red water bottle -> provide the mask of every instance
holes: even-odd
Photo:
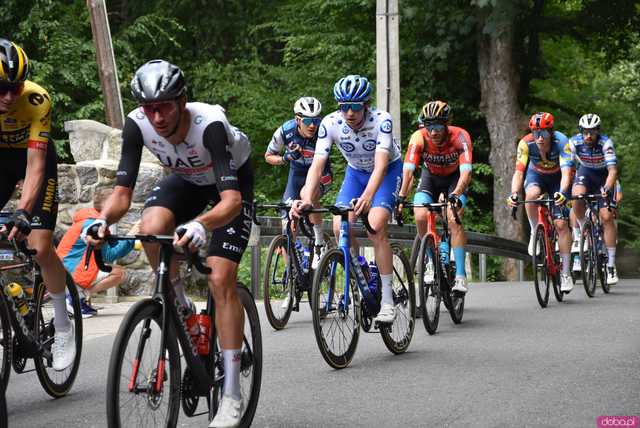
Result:
[[[198,316],[199,336],[197,344],[198,350],[199,355],[204,356],[209,355],[210,343],[209,343],[211,324],[211,320],[209,316],[204,309]]]
[[[189,316],[186,320],[187,330],[191,338],[193,344],[197,347],[199,341],[200,329],[198,321],[198,315],[194,313]]]

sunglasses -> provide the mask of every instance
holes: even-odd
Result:
[[[317,118],[301,117],[299,116],[300,119],[305,126],[309,126],[313,124],[313,125],[317,126],[320,124],[321,120],[321,118],[315,117]]]
[[[352,112],[357,112],[361,111],[364,107],[364,103],[360,102],[355,102],[353,103],[339,103],[339,107],[341,111],[346,113],[350,110],[354,111]]]
[[[20,83],[16,84],[17,83],[0,82],[0,95],[6,95],[7,93],[11,93],[14,95],[19,95],[22,89],[23,85],[24,84]]]
[[[157,112],[163,116],[167,116],[175,111],[177,107],[176,102],[172,101],[164,101],[166,102],[161,102],[142,104],[140,106],[145,114],[145,115],[150,116],[154,115]]]
[[[580,132],[584,135],[597,136],[599,132],[595,129],[584,129]]]
[[[532,131],[533,137],[536,139],[541,138],[539,137],[546,138],[550,137],[550,132],[547,130],[544,129],[540,130],[536,130]]]
[[[433,123],[431,124],[425,124],[425,126],[430,133],[433,132],[443,132],[445,129],[445,124]]]

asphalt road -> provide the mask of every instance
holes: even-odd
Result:
[[[640,280],[623,280],[607,297],[599,289],[596,297],[590,300],[579,286],[559,305],[552,297],[548,309],[539,309],[531,283],[472,284],[467,299],[463,324],[455,326],[443,310],[438,335],[428,336],[419,319],[409,351],[397,357],[389,353],[378,334],[363,334],[351,367],[340,371],[332,370],[320,356],[314,339],[310,313],[304,304],[302,313],[293,313],[288,328],[275,333],[267,323],[260,303],[264,348],[264,370],[261,394],[254,427],[385,427],[408,426],[456,427],[595,427],[599,415],[640,415]],[[85,321],[86,334],[81,369],[71,394],[59,400],[50,399],[40,386],[35,373],[12,374],[7,394],[10,427],[106,427],[105,406],[106,371],[113,338],[122,315],[130,304],[106,305],[100,316]],[[206,427],[206,416],[190,419],[181,414],[178,426]]]

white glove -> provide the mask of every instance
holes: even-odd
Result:
[[[107,230],[108,225],[105,219],[95,219],[94,221],[84,228],[82,229],[80,237],[86,244],[87,242],[87,232],[88,230],[96,225],[99,225],[98,230],[99,228],[99,234],[103,234],[103,237]]]
[[[202,248],[206,243],[206,230],[200,222],[196,221],[192,221],[185,224],[181,225],[176,229],[176,234],[181,230],[185,230],[183,237],[190,238],[190,243],[197,248]]]

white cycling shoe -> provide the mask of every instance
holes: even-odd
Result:
[[[210,428],[231,428],[238,427],[242,418],[244,407],[242,397],[238,400],[228,395],[223,395],[218,411],[214,418],[208,426]]]
[[[568,293],[572,290],[574,286],[573,279],[570,275],[565,274],[561,274],[561,284],[560,291],[564,293]]]
[[[455,284],[453,288],[452,286],[452,291],[456,291],[458,292],[465,293],[466,294],[468,290],[467,285],[467,278],[465,277],[456,277],[455,280]]]
[[[52,345],[51,349],[53,356],[52,366],[54,370],[61,371],[70,366],[74,361],[76,354],[75,331],[75,327],[72,319],[71,326],[68,332],[64,332],[56,331],[54,335],[54,342]]]
[[[617,284],[619,280],[616,267],[612,266],[607,266],[607,276],[606,280],[608,285],[613,285]]]
[[[380,323],[392,323],[396,316],[395,306],[387,303],[383,303],[380,310],[378,314],[373,321]]]

